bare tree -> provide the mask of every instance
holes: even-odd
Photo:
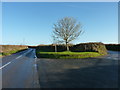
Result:
[[[54,26],[53,29],[54,27],[53,34],[60,39],[57,41],[61,42],[64,42],[67,48],[67,51],[69,51],[69,44],[68,46],[69,42],[70,42],[74,40],[80,35],[82,31],[81,28],[81,24],[80,23],[76,21],[77,20],[71,17],[65,17],[60,20],[55,24],[54,25]]]

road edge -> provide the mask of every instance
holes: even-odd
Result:
[[[37,63],[37,57],[35,52],[35,56],[34,69],[34,80],[33,87],[36,88],[40,88],[39,77],[38,76]]]

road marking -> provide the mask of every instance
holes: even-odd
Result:
[[[28,50],[26,53],[22,54],[24,55],[32,51],[32,49]]]
[[[18,59],[23,56],[21,55],[15,58]]]
[[[34,50],[35,58],[36,60],[37,58],[35,51]]]
[[[35,70],[37,66],[37,65],[38,64],[34,64]]]
[[[18,59],[23,56],[21,55],[17,57],[14,59]],[[32,51],[30,50],[27,51],[27,52],[22,55],[24,55]]]
[[[35,60],[34,63],[34,83],[33,81],[34,88],[40,88],[41,87],[39,81],[38,74],[36,61],[37,57],[35,51],[34,49],[34,53],[33,51]]]
[[[0,68],[1,69],[5,67],[10,64],[13,60],[10,62],[9,62],[1,67]],[[18,59],[23,56],[21,55],[17,57],[14,59]],[[30,49],[27,53],[23,53],[26,54],[31,51]]]
[[[37,59],[36,55],[35,54],[35,59]]]
[[[12,62],[9,62],[1,67],[0,68],[1,69],[10,64]]]

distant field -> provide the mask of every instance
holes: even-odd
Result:
[[[40,58],[55,58],[59,59],[68,58],[84,58],[95,57],[100,56],[100,54],[96,52],[75,52],[65,51],[63,52],[37,52],[37,57]]]
[[[0,56],[4,56],[12,54],[17,52],[21,50],[23,50],[27,48],[27,46],[23,45],[0,45]]]

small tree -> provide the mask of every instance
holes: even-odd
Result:
[[[82,31],[81,28],[81,24],[76,21],[77,20],[71,17],[65,17],[60,20],[55,24],[54,23],[54,28],[53,32],[54,36],[58,37],[60,39],[57,41],[62,42],[64,42],[66,46],[68,52],[69,50],[69,44],[68,46],[69,42],[70,42],[74,40],[80,35]]]

